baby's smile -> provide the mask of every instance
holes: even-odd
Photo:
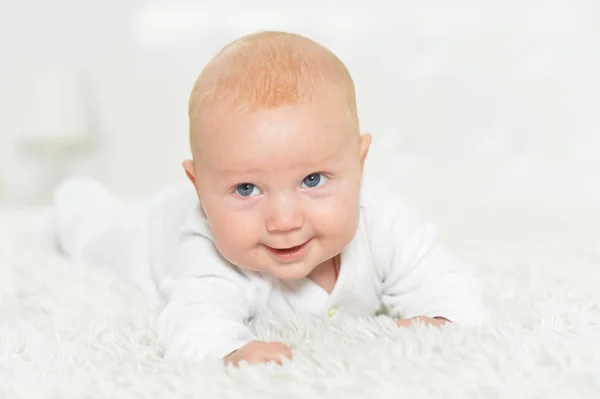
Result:
[[[276,260],[283,263],[292,263],[302,259],[309,250],[310,248],[310,243],[312,242],[312,238],[299,245],[291,247],[285,248],[275,248],[264,244],[264,246],[272,257]]]

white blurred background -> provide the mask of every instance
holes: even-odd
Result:
[[[226,43],[246,33],[268,29],[286,30],[306,35],[328,46],[348,65],[356,83],[362,129],[375,136],[367,172],[393,179],[417,197],[439,201],[468,194],[600,210],[600,116],[600,6],[596,0],[448,1],[296,1],[196,1],[192,2],[135,0],[0,0],[0,204],[19,206],[47,203],[53,183],[65,175],[90,175],[106,183],[119,197],[142,198],[172,183],[185,180],[180,164],[187,155],[187,100],[193,82],[206,62]]]

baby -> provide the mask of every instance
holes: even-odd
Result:
[[[373,316],[383,307],[402,327],[416,321],[436,326],[450,322],[475,326],[486,319],[479,282],[462,263],[448,254],[437,244],[434,228],[420,221],[393,192],[362,181],[362,171],[372,138],[367,134],[360,134],[353,80],[343,63],[329,50],[303,36],[280,32],[262,32],[238,39],[221,50],[199,75],[189,101],[190,139],[193,158],[182,164],[193,186],[175,188],[132,212],[92,180],[70,180],[58,188],[55,199],[54,225],[60,247],[71,257],[95,264],[108,265],[149,291],[156,288],[167,303],[158,320],[158,335],[167,358],[198,360],[210,357],[224,358],[226,363],[280,361],[293,355],[285,343],[259,341],[245,324],[251,320],[285,320],[298,315],[313,317],[333,317],[337,312],[352,316]]]

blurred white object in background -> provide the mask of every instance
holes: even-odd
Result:
[[[59,181],[69,175],[71,163],[90,149],[92,142],[90,116],[83,75],[73,68],[57,65],[49,65],[30,70],[24,77],[23,84],[19,93],[19,128],[13,144],[21,155],[24,165],[29,171],[29,176],[12,188],[14,202],[30,204],[49,201],[53,190]]]
[[[81,75],[71,68],[52,65],[32,70],[27,74],[22,93],[20,134],[19,141],[23,146],[41,148],[45,151],[64,150],[74,146],[78,147],[88,142],[89,136],[89,130],[87,122],[87,104],[84,92],[83,79]]]

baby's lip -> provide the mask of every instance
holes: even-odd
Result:
[[[310,239],[299,245],[291,247],[283,248],[272,247],[264,245],[265,247],[271,255],[273,257],[279,262],[284,263],[284,264],[297,262],[303,258],[308,250],[311,239]]]
[[[292,251],[300,248],[310,241],[310,239],[305,241],[300,244],[294,246],[288,247],[271,246],[267,245],[268,248],[279,251]]]

